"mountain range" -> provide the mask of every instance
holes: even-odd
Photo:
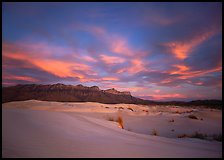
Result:
[[[140,104],[163,105],[196,106],[206,106],[214,108],[222,108],[222,100],[198,100],[187,102],[178,101],[162,102],[158,102],[149,100],[145,100],[132,96],[130,92],[126,91],[120,92],[113,88],[112,89],[102,90],[97,86],[88,87],[80,84],[75,86],[73,85],[66,85],[59,83],[50,85],[33,84],[29,84],[19,85],[7,87],[2,87],[2,103],[14,101],[21,101],[34,99],[37,100],[49,101],[68,102],[95,102],[113,104],[123,103],[130,104]]]

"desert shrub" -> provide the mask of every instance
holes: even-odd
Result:
[[[222,134],[217,134],[219,135],[214,134],[213,136],[213,140],[214,140],[222,142]]]
[[[193,119],[197,119],[195,120],[199,119],[194,115],[189,115],[188,118]]]
[[[174,132],[176,130],[173,129],[170,131]]]
[[[210,137],[214,140],[222,142],[222,134],[217,134],[219,135],[215,134],[208,136],[207,134],[203,134],[196,131],[195,133],[190,135],[184,134],[179,135],[176,137],[180,138],[184,138],[188,137],[189,138],[196,138],[205,140],[209,140],[210,138],[208,137]]]
[[[123,107],[119,107],[119,109],[125,109]]]
[[[172,120],[169,120],[169,122],[174,122],[174,119],[170,119]]]
[[[132,111],[133,111],[133,109],[129,107],[130,108],[126,108],[128,109]]]
[[[108,117],[107,120],[110,121],[115,121],[113,117]]]
[[[124,129],[123,122],[123,120],[121,116],[118,116],[117,121],[121,128]]]
[[[108,109],[110,107],[104,107]]]
[[[200,118],[200,120],[203,120],[203,118]]]
[[[207,135],[208,134],[204,134],[197,132],[196,132],[188,137],[193,138],[197,138],[202,139],[206,139]]]
[[[185,138],[189,136],[185,134],[181,134],[176,137],[181,138]]]
[[[154,128],[151,133],[151,135],[158,136],[158,133]]]

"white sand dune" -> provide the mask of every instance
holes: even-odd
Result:
[[[222,157],[222,143],[217,141],[211,141],[192,138],[177,138],[177,135],[183,133],[190,134],[196,131],[209,134],[218,134],[222,133],[222,113],[218,110],[185,108],[181,107],[149,107],[141,105],[123,104],[103,104],[90,102],[86,103],[71,103],[49,102],[30,100],[31,101],[12,102],[3,104],[2,113],[3,119],[2,151],[3,157]],[[119,128],[117,122],[108,121],[109,118],[115,118],[119,115],[123,118],[124,124],[124,129]],[[187,117],[188,114],[193,114],[200,118],[204,120],[194,120]],[[153,128],[158,132],[158,136],[150,135]],[[173,123],[168,121],[174,119]],[[132,111],[127,108],[132,108]]]

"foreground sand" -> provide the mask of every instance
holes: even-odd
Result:
[[[201,133],[210,135],[215,134],[222,134],[222,113],[220,110],[176,107],[169,107],[155,106],[149,107],[140,105],[124,104],[118,104],[114,105],[95,103],[90,102],[86,103],[71,103],[49,102],[30,100],[31,101],[13,102],[3,104],[2,114],[3,118],[2,127],[3,132],[2,139],[2,151],[3,157],[222,157],[222,143],[214,140],[204,140],[193,138],[177,138],[178,135],[185,134],[192,134],[196,131]],[[118,116],[122,117],[124,125],[124,129],[120,128],[117,122],[111,121],[116,119]],[[195,115],[199,120],[187,118],[191,114]],[[152,131],[156,131],[157,136],[152,135]]]

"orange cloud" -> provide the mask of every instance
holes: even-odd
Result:
[[[125,61],[125,59],[120,57],[110,56],[104,55],[100,55],[101,60],[105,61],[103,62],[107,64],[111,64],[124,63]]]
[[[194,39],[189,40],[186,42],[179,42],[173,41],[175,42],[170,42],[163,44],[164,46],[168,47],[171,53],[175,55],[175,57],[182,60],[188,57],[191,52],[192,52],[194,48],[201,44],[208,39],[217,33],[217,32],[215,29],[214,31],[210,31],[202,34],[193,38]]]
[[[177,68],[177,70],[171,71],[170,72],[171,76],[173,74],[182,74],[190,69],[188,66],[184,65],[172,65]]]
[[[3,79],[14,80],[20,80],[32,82],[38,82],[39,80],[32,77],[24,76],[16,76],[10,75],[4,76],[3,74]]]
[[[27,62],[37,67],[42,70],[50,73],[62,78],[69,77],[74,77],[78,78],[83,81],[89,80],[87,79],[89,78],[85,76],[78,71],[82,71],[90,75],[96,75],[96,72],[92,71],[90,67],[88,65],[80,63],[74,62],[57,60],[43,57],[36,57],[37,54],[30,52],[26,52],[26,50],[20,50],[18,51],[16,50],[17,46],[12,44],[5,44],[7,45],[3,45],[3,56],[9,58]],[[28,47],[30,50],[29,46],[25,46]]]
[[[222,71],[222,67],[220,66],[217,67],[209,70],[201,71],[194,71],[184,72],[180,75],[182,76],[179,76],[179,79],[186,79],[194,77],[197,77],[205,75],[209,73]]]

